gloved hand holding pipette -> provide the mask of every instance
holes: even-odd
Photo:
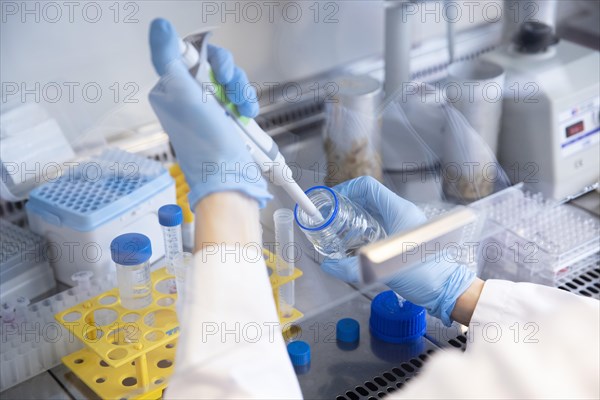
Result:
[[[161,78],[149,95],[150,102],[169,138],[174,148],[179,163],[190,188],[189,200],[192,211],[200,200],[211,193],[227,191],[236,191],[256,200],[263,207],[271,197],[267,190],[267,186],[251,156],[226,119],[214,117],[225,112],[216,102],[207,102],[203,97],[203,88],[195,81],[182,61],[179,44],[179,37],[169,22],[159,18],[151,24],[150,41],[153,65]],[[235,66],[231,54],[226,50],[211,45],[208,49],[208,58],[212,65],[216,79],[235,95],[231,96],[240,113],[253,118],[258,112],[258,104],[249,96],[240,94],[243,88],[251,95],[252,87],[247,87],[248,81],[244,72]]]
[[[183,99],[187,98],[197,107],[202,103],[203,114],[194,108],[190,110],[196,117],[197,123],[210,114],[212,124],[233,133],[233,140],[238,139],[238,146],[243,143],[256,163],[231,163],[235,158],[226,158],[227,162],[202,164],[201,171],[204,176],[221,176],[223,181],[230,175],[245,181],[258,180],[261,173],[267,175],[272,183],[282,187],[312,218],[321,219],[321,215],[293,178],[291,172],[277,146],[270,136],[251,118],[257,114],[258,108],[256,94],[243,71],[233,65],[233,59],[227,51],[207,44],[210,32],[197,33],[180,40],[170,24],[164,20],[156,20],[151,29],[151,46],[162,49],[154,51],[153,61],[157,70],[164,78],[166,74],[181,77],[181,65],[187,68],[188,76],[195,78],[197,89],[183,90],[183,87],[169,82],[172,78],[162,80],[151,93],[150,100],[164,128],[169,132],[181,132],[195,127],[195,123],[182,125],[180,116],[187,122],[185,111],[174,109],[173,96],[164,100],[166,93],[175,94],[179,90]],[[207,193],[215,192],[215,187],[226,190],[232,190],[231,185],[214,185],[219,179],[214,177],[210,179],[211,185],[203,185],[200,190],[192,188],[190,195],[190,202],[192,206]],[[242,191],[240,186],[238,190],[257,199],[262,208],[265,201],[251,194],[250,187],[245,185]],[[190,85],[190,79],[177,79],[178,83]],[[198,135],[198,129],[192,129],[188,136]],[[182,164],[182,169],[187,177],[186,168]],[[177,67],[170,66],[172,62],[177,62]],[[176,133],[177,137],[187,134]],[[174,55],[177,61],[170,61]],[[211,149],[217,151],[219,146]],[[216,66],[213,71],[212,64]]]

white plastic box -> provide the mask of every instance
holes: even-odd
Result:
[[[0,218],[0,299],[7,300],[22,296],[29,298],[34,298],[50,291],[56,286],[52,270],[45,257],[44,252],[45,243],[42,237]]]
[[[30,228],[47,239],[47,256],[55,271],[56,278],[66,284],[72,284],[71,275],[77,271],[86,270],[92,271],[96,277],[113,276],[115,271],[110,255],[110,242],[118,235],[129,232],[143,233],[151,239],[153,252],[151,263],[165,255],[161,228],[158,222],[157,210],[162,205],[175,203],[175,188],[173,179],[160,163],[117,149],[107,149],[101,154],[81,163],[55,181],[48,182],[32,190],[26,207]]]

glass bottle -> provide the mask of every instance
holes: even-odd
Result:
[[[377,220],[360,206],[332,189],[324,186],[315,186],[305,192],[323,216],[324,221],[316,221],[296,205],[295,212],[295,218],[297,223],[318,252],[330,258],[339,259],[355,255],[355,251],[366,244],[385,238],[386,233]]]

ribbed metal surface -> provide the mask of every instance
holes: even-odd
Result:
[[[422,354],[403,363],[396,367],[386,370],[379,374],[336,396],[336,400],[353,400],[366,399],[371,400],[385,397],[388,394],[403,388],[405,384],[419,373],[424,364],[435,351],[431,349]]]

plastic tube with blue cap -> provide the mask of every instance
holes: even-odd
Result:
[[[117,280],[120,300],[123,307],[132,310],[144,308],[148,306],[152,303],[152,285],[150,273],[149,259],[151,258],[152,252],[150,239],[145,235],[137,233],[128,233],[119,236],[112,241],[110,247],[112,260],[116,263]]]
[[[180,206],[173,204],[169,204],[159,208],[158,212],[159,222],[163,231],[165,253],[165,257],[167,264],[167,272],[172,275],[175,275],[175,258],[183,252],[182,232],[181,225],[183,221],[183,213]]]

